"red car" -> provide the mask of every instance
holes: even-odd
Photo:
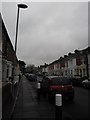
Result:
[[[55,94],[62,94],[62,97],[71,101],[73,101],[74,97],[74,88],[69,78],[56,76],[48,76],[50,77],[46,77],[46,78],[42,80],[41,88],[43,95],[48,96],[48,100],[51,101],[53,98],[55,101]]]

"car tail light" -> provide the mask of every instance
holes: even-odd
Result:
[[[65,86],[62,85],[61,87],[63,88]]]

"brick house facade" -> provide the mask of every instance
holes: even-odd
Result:
[[[74,51],[74,53],[68,53],[68,55],[64,55],[64,57],[60,57],[59,59],[52,62],[53,63],[48,64],[47,68],[48,70],[48,75],[57,75],[69,77],[79,76],[84,77],[88,77],[88,75],[90,79],[90,61],[89,63],[90,59],[90,47],[79,51],[77,50]],[[43,69],[45,69],[44,67],[43,65]]]
[[[2,21],[2,80],[5,84],[5,82],[10,80],[8,79],[13,76],[13,72],[14,58],[16,62],[15,71],[15,73],[14,80],[18,81],[16,80],[19,73],[19,65],[18,60],[15,54],[12,44],[10,40],[10,38],[5,27],[3,20]]]

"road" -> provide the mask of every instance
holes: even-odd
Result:
[[[69,116],[71,116],[69,117],[73,119],[71,120],[75,119],[79,119],[81,120],[85,119],[83,120],[88,119],[88,106],[89,100],[88,102],[89,98],[88,100],[88,95],[90,91],[87,90],[83,88],[79,87],[75,87],[74,90],[75,88],[75,97],[73,102],[72,103],[66,102],[63,103],[63,109],[64,113],[65,113]]]
[[[31,82],[27,80],[26,80],[25,76],[22,81],[22,84],[20,90],[20,94],[18,99],[17,102],[13,115],[13,119],[16,118],[36,118],[36,119],[38,118],[43,120],[44,118],[55,120],[55,107],[52,103],[51,105],[45,97],[44,99],[42,95],[40,99],[41,100],[37,100],[36,86],[36,82]],[[77,87],[75,87],[75,97],[73,102],[63,101],[62,112],[63,119],[68,120],[88,120],[88,90],[83,88]]]

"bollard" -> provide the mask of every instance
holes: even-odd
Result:
[[[37,84],[37,99],[40,100],[40,90],[41,86],[40,85],[40,80]]]
[[[56,119],[54,120],[62,120],[62,95],[60,94],[56,94],[55,97],[55,104],[56,110],[55,117]]]

